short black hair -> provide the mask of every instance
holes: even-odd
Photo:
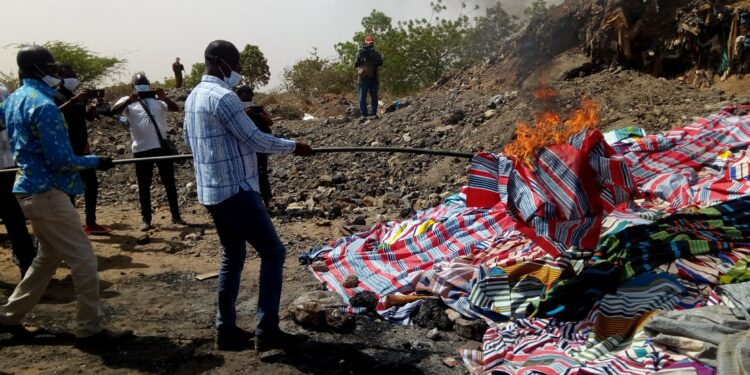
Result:
[[[236,89],[237,96],[248,95],[254,96],[254,92],[253,88],[247,85],[242,85]]]

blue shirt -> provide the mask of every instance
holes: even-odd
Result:
[[[256,153],[277,154],[292,153],[295,148],[296,142],[278,138],[260,131],[245,113],[239,97],[219,78],[204,74],[201,82],[192,91],[185,104],[185,115],[184,128],[185,142],[192,151],[196,176],[198,200],[205,205],[214,205],[220,203],[234,195],[241,189],[259,191],[257,160]]]
[[[84,192],[78,171],[88,168],[95,168],[98,164],[97,156],[75,156],[69,141],[67,129],[62,115],[54,101],[55,90],[38,80],[32,79],[23,79],[22,86],[6,99],[0,108],[0,117],[4,118],[7,127],[13,156],[19,168],[13,191],[14,193],[31,194],[42,193],[56,188],[68,194],[75,195]]]

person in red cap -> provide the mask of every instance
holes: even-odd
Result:
[[[359,103],[361,120],[368,116],[377,116],[379,81],[378,69],[383,63],[382,55],[374,48],[374,38],[369,35],[365,37],[365,43],[359,51],[356,58],[354,66],[357,70],[359,80],[358,85]],[[372,102],[372,110],[368,113],[367,102],[367,98],[369,92]]]

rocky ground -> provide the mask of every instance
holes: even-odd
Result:
[[[180,204],[190,228],[169,224],[169,214],[162,186],[156,181],[153,191],[155,229],[148,233],[148,241],[140,240],[137,194],[133,166],[122,166],[100,174],[101,187],[99,222],[113,227],[114,235],[90,237],[99,258],[102,297],[108,325],[134,329],[138,339],[115,348],[86,352],[73,349],[71,333],[75,308],[74,293],[68,270],[61,266],[41,304],[30,314],[27,322],[45,327],[52,333],[24,343],[0,334],[0,373],[200,373],[255,373],[292,374],[409,373],[452,374],[467,373],[461,365],[450,367],[452,357],[458,358],[458,348],[480,345],[447,330],[438,337],[428,337],[428,328],[395,326],[372,317],[356,317],[356,329],[347,333],[305,331],[285,315],[281,325],[288,331],[308,333],[312,339],[298,352],[258,355],[254,351],[224,352],[214,351],[212,321],[215,308],[216,279],[197,280],[195,276],[218,270],[219,242],[206,211],[196,202],[193,172],[189,162],[177,167]],[[353,154],[323,154],[307,160],[286,156],[271,159],[275,199],[270,211],[288,251],[282,309],[306,291],[320,289],[319,283],[304,266],[298,265],[297,254],[339,237],[338,224],[367,223],[406,217],[417,210],[435,205],[466,182],[467,160],[445,157],[359,153]],[[364,123],[345,118],[345,105],[339,115],[310,121],[276,121],[275,134],[308,142],[315,146],[406,146],[471,152],[481,150],[498,152],[511,140],[515,123],[532,120],[539,107],[524,90],[507,96],[508,101],[488,106],[494,96],[516,90],[503,84],[505,77],[487,66],[458,72],[417,98],[409,98],[410,105]],[[564,113],[577,106],[582,96],[589,96],[601,106],[601,128],[634,125],[660,131],[709,113],[730,102],[745,101],[737,95],[748,83],[733,78],[718,88],[698,90],[678,80],[664,80],[629,71],[605,71],[568,80],[551,79],[549,84],[559,92],[554,109]],[[130,156],[128,130],[106,119],[92,124],[90,137],[97,152],[122,158]],[[254,254],[248,258],[238,307],[241,326],[252,327],[256,300],[259,259]],[[1,251],[0,260],[0,303],[9,295],[18,279],[17,270],[10,261],[10,251]],[[170,115],[171,134],[181,140],[181,113]],[[3,250],[10,248],[4,232],[0,232]],[[174,97],[184,97],[185,92],[171,92]]]

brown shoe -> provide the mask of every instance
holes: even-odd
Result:
[[[268,333],[255,337],[255,351],[261,352],[276,349],[285,349],[298,346],[308,340],[308,337],[304,335],[298,335],[286,333],[280,330],[273,333]]]
[[[133,331],[129,330],[115,331],[107,329],[104,329],[96,334],[88,337],[76,339],[75,346],[79,348],[93,348],[101,346],[106,346],[130,339],[133,337]]]
[[[233,327],[231,328],[219,329],[216,331],[215,342],[215,346],[216,350],[225,351],[238,351],[248,349],[252,347],[252,341],[255,335],[238,327]]]

